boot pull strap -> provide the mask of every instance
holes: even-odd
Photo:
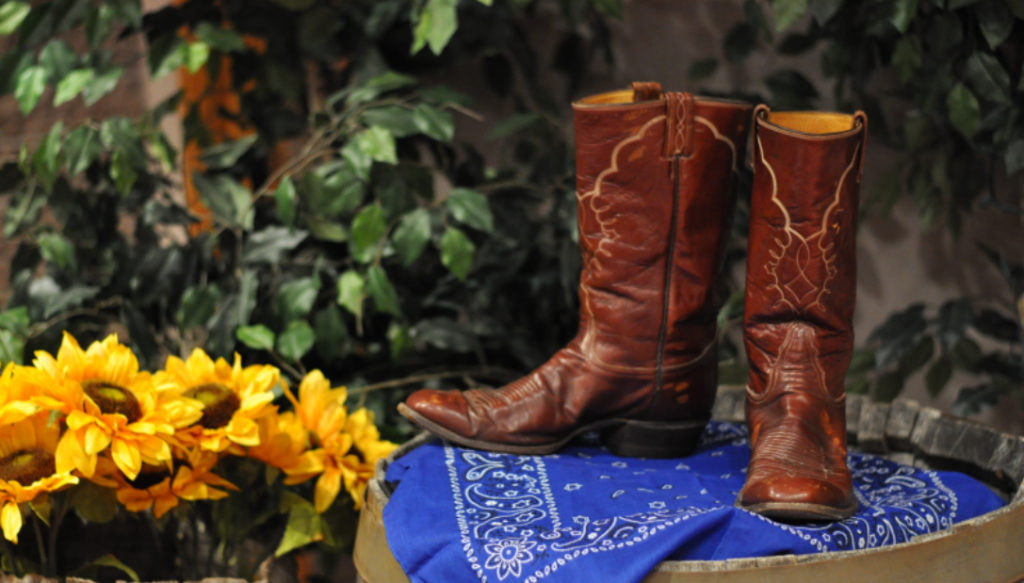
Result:
[[[763,120],[767,121],[770,112],[770,108],[765,104],[761,103],[756,106],[753,113],[752,148],[752,168],[756,166],[760,153],[758,135],[759,125],[758,120]]]
[[[693,93],[686,93],[671,92],[663,94],[666,100],[666,143],[665,157],[672,157],[679,156],[690,157],[694,149],[695,107]]]
[[[857,178],[859,184],[863,171],[866,149],[866,144],[868,136],[868,122],[867,115],[862,111],[859,110],[855,112],[854,117],[855,124],[859,124],[862,129],[862,136],[859,155],[860,159]]]
[[[656,82],[632,82],[633,96],[633,102],[651,101],[660,99],[662,94],[662,89],[660,83]]]

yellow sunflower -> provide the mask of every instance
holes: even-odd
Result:
[[[219,458],[216,453],[201,450],[197,448],[190,452],[186,460],[176,460],[170,472],[165,466],[149,467],[132,483],[118,476],[117,498],[129,511],[138,512],[152,508],[155,517],[159,518],[177,506],[180,500],[217,500],[227,497],[228,493],[217,488],[225,488],[237,491],[240,489],[211,471]]]
[[[295,414],[290,411],[279,415],[276,411],[258,420],[260,440],[260,445],[247,448],[247,455],[281,470],[288,476],[285,480],[285,484],[292,485],[300,483],[324,471],[321,460],[309,449],[309,432]]]
[[[0,373],[0,426],[20,421],[38,411],[39,407],[30,401],[37,392],[37,388],[28,378],[25,372],[25,368],[9,362]]]
[[[259,425],[255,421],[275,410],[271,404],[274,398],[272,390],[279,382],[279,370],[273,366],[255,365],[243,368],[239,355],[235,355],[233,367],[221,358],[215,362],[204,352],[197,347],[186,362],[174,356],[168,358],[165,369],[155,375],[158,391],[180,395],[200,401],[205,407],[198,424],[178,432],[178,436],[184,445],[197,446],[208,451],[223,452],[233,444],[250,447],[260,445]]]
[[[57,424],[48,425],[48,414],[40,413],[11,424],[0,427],[0,503],[4,504],[0,517],[5,539],[18,543],[18,534],[22,526],[22,515],[19,504],[31,502],[42,496],[78,482],[78,478],[71,476],[68,471],[56,472],[55,453],[60,435],[60,430]]]
[[[379,439],[379,434],[373,423],[373,414],[363,408],[349,416],[344,403],[348,392],[343,388],[331,389],[330,384],[317,369],[304,378],[300,385],[298,399],[288,390],[287,394],[304,425],[316,435],[320,448],[310,453],[324,466],[315,488],[315,504],[318,512],[324,512],[329,508],[339,494],[342,484],[353,498],[356,508],[360,508],[366,487],[373,474],[374,465],[378,459],[390,453],[397,445]]]
[[[44,408],[64,413],[67,428],[56,450],[56,466],[58,473],[78,469],[87,478],[94,474],[99,453],[110,447],[112,461],[130,479],[134,479],[141,469],[143,462],[154,465],[172,459],[168,441],[173,439],[176,429],[190,425],[202,416],[202,404],[176,395],[157,393],[151,374],[139,370],[137,359],[128,347],[121,345],[114,334],[82,350],[74,338],[66,332],[56,359],[44,351],[36,352],[35,368],[45,374],[34,376],[42,385],[43,394],[32,399]]]

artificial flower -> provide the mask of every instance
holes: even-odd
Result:
[[[323,468],[321,461],[309,448],[309,432],[298,417],[292,412],[278,414],[276,411],[258,420],[261,444],[247,449],[247,455],[283,471],[288,476],[284,482],[289,485],[300,483],[322,472]]]
[[[189,452],[187,458],[175,461],[170,471],[165,467],[151,467],[133,483],[118,477],[117,499],[130,511],[139,512],[152,508],[155,517],[160,518],[167,512],[178,506],[180,500],[217,500],[227,497],[228,493],[220,488],[239,490],[236,486],[211,471],[218,459],[218,454],[196,448]]]
[[[165,369],[156,375],[157,390],[163,393],[167,392],[200,401],[205,406],[198,424],[178,432],[179,439],[186,445],[199,447],[207,451],[222,452],[234,444],[250,447],[260,444],[258,419],[273,412],[273,389],[279,382],[279,370],[273,366],[255,365],[243,368],[239,355],[235,354],[233,367],[220,357],[215,363],[202,349],[196,348],[186,362],[174,356],[168,358]]]
[[[38,405],[34,404],[31,399],[37,392],[36,388],[26,377],[25,368],[9,362],[0,373],[0,426],[21,421],[39,410]]]
[[[35,368],[46,375],[36,375],[44,392],[33,400],[41,406],[64,414],[67,428],[56,450],[56,466],[58,473],[78,469],[87,479],[95,473],[98,454],[110,447],[112,461],[130,479],[135,479],[144,462],[155,465],[172,458],[169,443],[173,438],[175,430],[195,422],[202,416],[202,405],[198,402],[175,395],[157,393],[151,374],[139,370],[137,359],[128,347],[121,345],[114,334],[92,344],[84,351],[70,334],[66,332],[56,358],[42,351],[36,353]]]
[[[14,423],[0,427],[0,502],[3,506],[0,517],[5,539],[18,543],[18,534],[22,526],[22,516],[20,504],[34,501],[43,496],[79,482],[69,471],[57,472],[55,465],[55,453],[60,435],[58,424],[48,424],[48,413],[40,413]]]

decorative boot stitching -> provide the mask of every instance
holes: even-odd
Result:
[[[713,123],[706,119],[700,116],[694,116],[695,121],[709,128],[712,132],[716,140],[724,142],[731,149],[732,159],[731,169],[734,174],[738,174],[737,150],[734,142],[727,137],[721,134]],[[730,183],[729,188],[731,189],[732,185]]]
[[[832,201],[823,215],[820,230],[806,237],[793,227],[790,215],[786,207],[779,199],[777,178],[773,168],[765,159],[763,147],[758,136],[757,143],[761,162],[768,171],[772,181],[771,202],[780,209],[784,220],[782,228],[786,241],[773,236],[774,241],[779,247],[778,251],[769,249],[772,260],[766,263],[764,267],[774,281],[765,290],[776,290],[780,295],[775,305],[783,305],[797,312],[804,313],[814,307],[826,313],[827,309],[823,301],[825,294],[829,294],[828,284],[838,273],[838,268],[834,265],[837,255],[833,252],[834,242],[828,242],[825,236],[831,227],[837,235],[841,225],[837,222],[829,224],[833,219],[833,214],[844,210],[838,207],[845,178],[857,162],[860,143],[856,146],[850,162],[840,178]],[[811,262],[817,260],[823,262],[825,269],[824,281],[819,284],[812,281],[808,274]],[[778,272],[783,260],[788,257],[798,273],[788,281],[782,282]],[[817,239],[817,254],[812,248],[810,243]],[[812,295],[815,300],[803,307],[804,302]],[[795,241],[799,244],[791,250]]]
[[[666,141],[665,158],[671,158],[677,156],[688,157],[692,155],[694,147],[694,96],[689,93],[677,93],[671,92],[665,94],[667,114],[666,125]]]
[[[748,384],[747,389],[747,394],[750,401],[755,404],[763,403],[778,392],[784,392],[787,385],[782,377],[780,366],[790,361],[789,354],[797,341],[804,343],[804,348],[809,352],[810,370],[817,382],[809,384],[817,389],[816,393],[830,402],[837,404],[845,402],[845,393],[835,398],[828,389],[826,373],[820,363],[818,349],[814,341],[814,328],[809,324],[799,321],[790,323],[787,327],[786,335],[779,349],[778,356],[767,368],[768,382],[764,391],[759,394]]]

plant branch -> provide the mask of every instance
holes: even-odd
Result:
[[[27,338],[33,338],[42,334],[52,326],[65,320],[80,316],[89,315],[103,317],[107,317],[110,315],[104,314],[99,310],[120,306],[122,302],[122,298],[118,297],[113,297],[106,300],[98,301],[92,308],[84,308],[68,311],[43,322],[36,323],[29,328]]]
[[[513,371],[499,367],[484,366],[476,368],[425,374],[412,375],[407,377],[368,385],[348,390],[349,395],[353,395],[394,388],[410,384],[468,376],[490,376],[495,378],[513,380],[521,376]]]

